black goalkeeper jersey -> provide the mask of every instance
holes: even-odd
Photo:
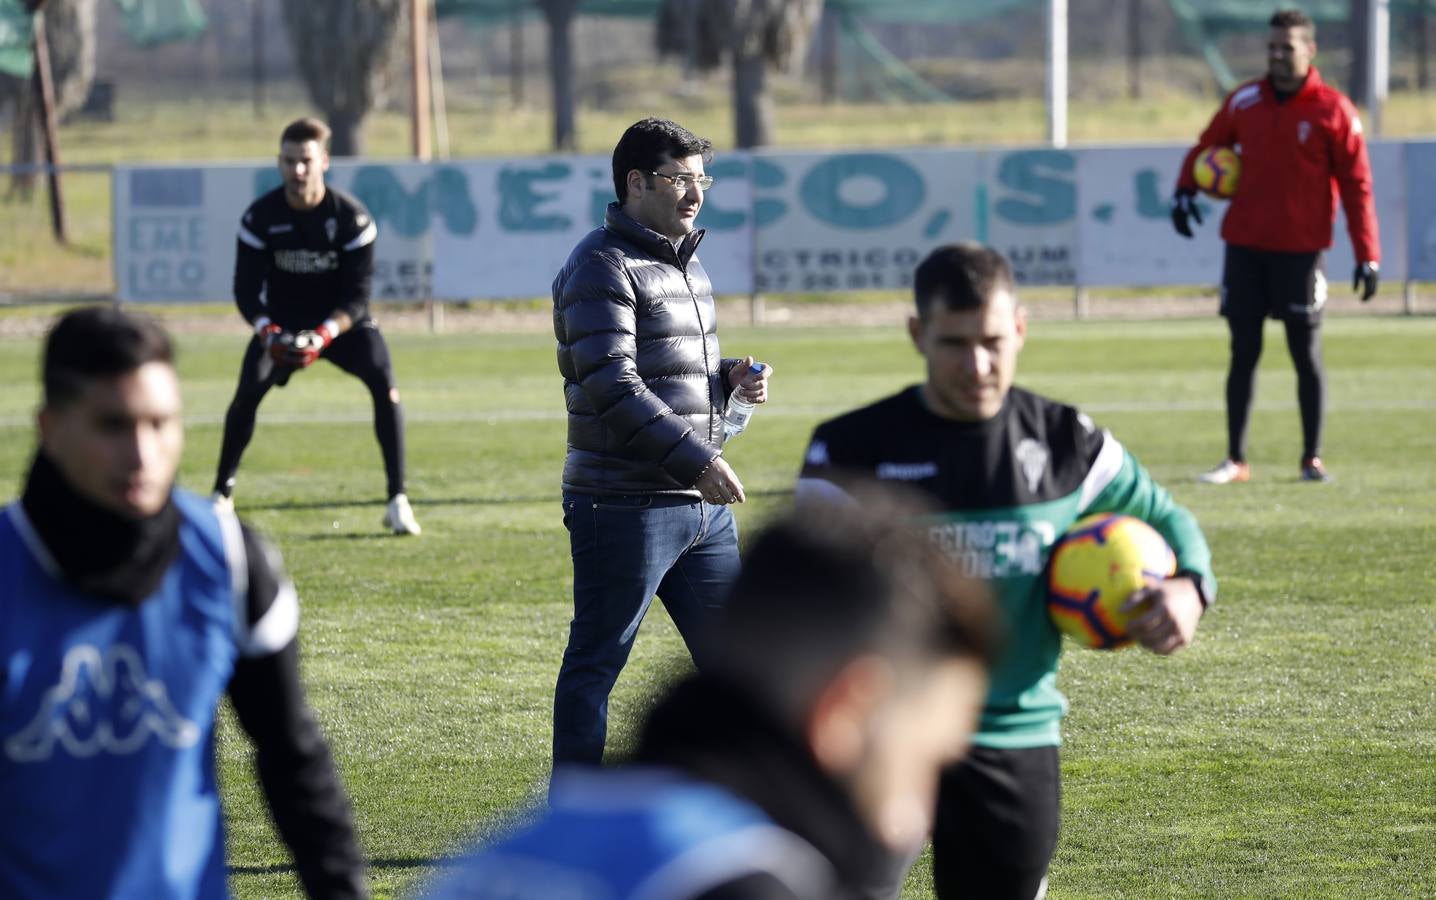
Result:
[[[1062,642],[1047,613],[1044,571],[1052,545],[1077,519],[1098,511],[1130,514],[1153,525],[1176,551],[1179,568],[1202,579],[1210,600],[1212,590],[1209,548],[1194,518],[1157,484],[1125,448],[1078,410],[1014,386],[996,417],[972,424],[943,418],[929,411],[917,386],[817,426],[810,443],[799,483],[799,496],[841,490],[845,476],[904,482],[934,499],[943,511],[931,523],[930,536],[957,560],[966,574],[986,580],[997,593],[1007,629],[1007,647],[995,668],[976,744],[1010,749],[1057,744],[1066,704],[1054,681]]]
[[[337,310],[348,314],[356,323],[367,318],[377,226],[361,201],[328,185],[321,203],[311,210],[296,210],[287,203],[282,186],[260,197],[245,212],[238,228],[234,288],[235,300],[242,314],[251,324],[263,315],[289,332],[315,328]]]

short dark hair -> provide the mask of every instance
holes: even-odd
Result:
[[[803,714],[827,682],[853,660],[869,653],[891,660],[899,671],[920,671],[940,661],[966,657],[990,667],[996,651],[996,616],[988,587],[964,576],[921,525],[933,507],[914,495],[870,482],[849,482],[837,499],[805,499],[793,509],[769,522],[749,545],[716,630],[714,661],[719,675],[767,699],[788,721]]]
[[[962,242],[936,247],[918,266],[914,275],[914,291],[918,315],[924,318],[939,299],[945,308],[955,310],[968,310],[980,308],[999,291],[1004,290],[1015,295],[1015,283],[1011,265],[996,249],[972,242]]]
[[[1316,36],[1316,30],[1315,23],[1304,11],[1294,8],[1275,11],[1269,21],[1270,27],[1286,29],[1295,28],[1305,28],[1309,40],[1314,40]]]
[[[280,143],[303,143],[316,140],[327,153],[332,132],[328,125],[318,118],[310,117],[306,117],[295,120],[286,126],[280,137]]]
[[[82,392],[89,381],[99,378],[117,377],[133,371],[150,362],[161,362],[173,366],[174,352],[170,338],[159,324],[149,317],[125,311],[112,306],[93,306],[72,311],[61,317],[48,334],[42,365],[42,377],[45,407],[58,408],[73,402]]]
[[[699,137],[671,120],[649,117],[634,123],[623,134],[614,149],[612,163],[614,188],[620,205],[626,201],[626,182],[628,172],[636,169],[647,174],[666,161],[698,155],[707,163],[712,159],[712,142]]]

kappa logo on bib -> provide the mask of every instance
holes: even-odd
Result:
[[[102,653],[99,648],[88,644],[72,647],[65,655],[58,684],[44,691],[38,710],[24,729],[4,739],[4,753],[13,762],[35,762],[47,760],[60,751],[81,759],[103,753],[127,755],[139,752],[151,737],[172,748],[191,747],[200,737],[200,728],[177,712],[162,681],[149,678],[141,655],[130,645],[117,644]]]

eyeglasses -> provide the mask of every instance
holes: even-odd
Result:
[[[711,188],[714,182],[714,177],[706,175],[696,176],[685,173],[675,175],[653,171],[648,174],[661,177],[667,180],[681,192],[686,192],[690,185],[696,184],[700,190],[705,192]]]

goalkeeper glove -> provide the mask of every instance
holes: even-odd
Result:
[[[1189,189],[1177,188],[1171,200],[1170,214],[1174,229],[1181,235],[1188,238],[1194,237],[1188,219],[1194,220],[1199,226],[1203,222],[1200,210],[1196,200],[1195,192]]]
[[[1377,292],[1379,281],[1379,266],[1377,262],[1367,261],[1357,265],[1353,275],[1352,287],[1353,291],[1360,291],[1361,301],[1366,303]]]
[[[292,338],[279,326],[273,323],[266,317],[260,317],[254,325],[256,335],[263,348],[274,361],[280,363],[286,363]]]
[[[300,331],[294,339],[289,358],[289,364],[298,368],[305,368],[313,364],[337,336],[338,328],[337,323],[330,319],[321,324],[317,329]]]

